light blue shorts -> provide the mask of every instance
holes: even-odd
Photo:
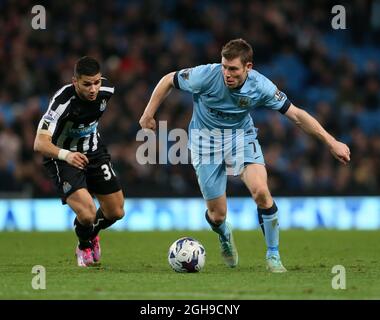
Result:
[[[192,163],[195,170],[202,195],[205,200],[211,200],[220,197],[226,192],[227,178],[228,175],[232,175],[236,176],[241,174],[246,165],[253,163],[258,164],[265,164],[264,158],[262,152],[261,147],[257,139],[249,139],[244,142],[244,158],[240,157],[238,163],[236,163],[236,155],[233,154],[232,159],[233,165],[227,163],[232,161],[226,160],[218,161],[221,163],[216,163],[211,160],[203,164],[201,157],[192,154]]]

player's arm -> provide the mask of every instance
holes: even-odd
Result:
[[[165,99],[169,94],[174,86],[173,78],[174,80],[175,71],[166,75],[159,81],[154,90],[148,103],[142,116],[139,121],[140,124],[143,129],[150,129],[155,130],[156,126],[156,122],[154,116],[158,108]]]
[[[49,158],[54,158],[66,161],[66,162],[75,167],[82,169],[89,163],[88,158],[83,154],[79,152],[71,152],[71,151],[59,148],[52,143],[52,138],[48,130],[39,130],[36,135],[34,143],[34,151],[39,152],[45,156]]]
[[[330,151],[334,157],[340,161],[341,163],[346,164],[350,161],[350,151],[347,145],[338,141],[325,130],[317,120],[308,113],[302,109],[298,108],[291,103],[288,109],[285,114],[292,121],[305,132],[316,137],[330,147]]]

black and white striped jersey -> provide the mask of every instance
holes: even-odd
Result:
[[[102,83],[96,100],[92,101],[82,100],[77,94],[73,84],[66,85],[56,92],[50,101],[47,111],[42,117],[38,126],[38,132],[48,134],[52,136],[52,143],[58,147],[72,151],[77,151],[86,154],[90,154],[96,151],[103,146],[97,128],[99,119],[102,115],[106,108],[107,103],[114,93],[114,88],[106,78],[102,78]]]

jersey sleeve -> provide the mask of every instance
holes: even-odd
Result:
[[[261,105],[267,108],[278,111],[284,114],[287,111],[291,104],[285,93],[279,90],[274,83],[264,76],[261,76],[260,83],[261,99],[260,97]]]
[[[113,95],[115,91],[115,87],[114,86],[107,78],[103,77],[102,78],[102,83],[100,88],[99,91],[101,95],[106,97],[106,98],[110,99],[112,95]]]
[[[174,78],[174,86],[178,89],[188,92],[198,94],[203,92],[206,88],[209,81],[210,77],[211,70],[210,65],[202,65],[191,68],[183,69],[175,73]]]
[[[56,130],[58,122],[64,115],[68,110],[71,99],[74,97],[72,91],[74,90],[69,86],[65,86],[55,94],[52,98],[49,103],[48,109],[42,117],[38,125],[37,132],[38,133],[46,134],[52,136]]]

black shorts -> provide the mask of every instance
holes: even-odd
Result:
[[[106,150],[103,150],[94,154],[87,154],[90,163],[82,170],[68,164],[67,162],[56,159],[52,159],[45,162],[44,165],[48,171],[49,175],[54,181],[63,204],[66,204],[66,199],[77,190],[82,188],[86,188],[90,194],[100,194],[104,195],[113,193],[121,190],[121,184],[112,167],[110,160],[110,156]]]

